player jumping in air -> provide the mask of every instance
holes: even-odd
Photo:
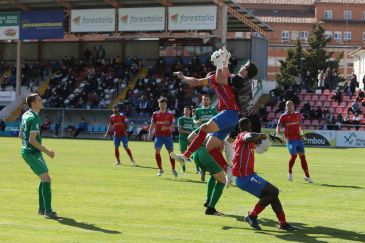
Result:
[[[199,132],[186,151],[182,154],[169,154],[174,158],[183,163],[189,160],[191,154],[199,148],[206,138],[208,133],[213,133],[207,143],[206,147],[210,154],[219,165],[226,171],[227,175],[226,183],[229,183],[230,179],[230,172],[225,159],[218,148],[223,145],[223,142],[228,134],[234,129],[239,119],[239,112],[240,108],[245,110],[249,104],[245,102],[246,97],[243,98],[236,94],[234,90],[240,90],[243,88],[251,91],[251,86],[247,86],[248,82],[245,81],[254,77],[257,73],[257,67],[251,63],[243,65],[237,77],[229,78],[230,74],[228,68],[230,53],[225,50],[220,50],[213,53],[211,59],[217,69],[215,75],[212,75],[207,78],[200,79],[184,76],[180,71],[175,74],[184,82],[192,86],[199,86],[210,85],[215,92],[218,98],[218,109],[219,113],[206,123],[201,125]],[[239,106],[240,103],[244,103],[242,107]],[[243,92],[243,96],[245,96],[246,92]],[[252,97],[247,98],[251,99]]]
[[[255,133],[251,132],[251,121],[247,118],[243,118],[239,120],[239,128],[240,132],[234,142],[234,150],[232,174],[236,177],[236,185],[242,190],[246,191],[260,199],[253,209],[249,212],[247,217],[245,217],[245,221],[249,223],[255,230],[262,230],[257,221],[257,216],[264,210],[266,206],[271,205],[271,206],[277,217],[280,225],[279,228],[285,230],[295,230],[296,228],[286,222],[285,214],[278,196],[279,192],[278,188],[256,174],[254,170],[254,161],[255,163],[254,153],[256,145],[260,143],[262,139],[266,139],[266,135],[262,133]]]
[[[190,113],[191,113],[190,107],[186,106],[185,108],[184,106],[184,116],[178,118],[178,123],[179,139],[179,143],[180,151],[183,152],[187,149],[188,143],[188,136],[192,131],[194,127],[194,125],[193,118],[190,117]],[[182,167],[182,171],[185,172],[186,170],[186,168],[184,164]]]
[[[304,134],[301,125],[301,114],[294,111],[294,105],[292,101],[286,101],[286,112],[280,116],[276,130],[276,134],[280,134],[280,127],[283,126],[284,128],[284,133],[285,137],[288,141],[287,144],[289,152],[291,156],[289,163],[288,180],[291,181],[293,180],[292,171],[297,155],[299,155],[301,161],[301,165],[305,175],[304,179],[309,183],[313,183],[313,181],[310,177],[304,149],[304,144],[302,138]]]
[[[154,143],[155,149],[155,156],[156,160],[159,170],[157,175],[160,176],[163,174],[162,164],[160,152],[163,145],[165,145],[166,149],[168,150],[169,154],[173,152],[173,140],[172,135],[174,120],[173,114],[167,111],[167,100],[164,96],[158,99],[158,102],[160,110],[153,113],[151,121],[151,125],[149,129],[148,141],[152,141],[153,135],[155,135]],[[178,175],[175,169],[175,160],[169,156],[173,174],[176,178]]]
[[[114,134],[115,156],[117,161],[116,160],[115,165],[120,165],[121,163],[120,161],[119,150],[120,143],[122,140],[123,146],[129,157],[131,161],[131,165],[135,167],[136,164],[133,158],[131,151],[128,146],[128,138],[126,132],[128,128],[128,120],[126,116],[122,113],[119,112],[119,110],[118,105],[114,105],[112,109],[113,115],[110,116],[110,119],[108,127],[104,137],[107,137],[111,127],[113,127],[114,133]]]
[[[51,203],[52,196],[51,185],[51,179],[49,175],[47,165],[42,155],[42,152],[51,158],[54,158],[55,154],[53,150],[49,150],[41,144],[40,128],[41,124],[40,122],[39,113],[43,107],[43,104],[41,98],[38,94],[32,93],[27,96],[26,103],[30,109],[23,114],[19,134],[19,136],[22,140],[22,148],[21,153],[23,158],[33,171],[41,180],[38,191],[39,193],[39,205],[38,214],[50,219],[58,219],[57,213],[53,211]]]

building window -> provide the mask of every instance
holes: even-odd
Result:
[[[324,13],[324,19],[332,19],[332,10],[325,10]]]
[[[325,31],[324,36],[325,34],[326,39],[332,38],[333,36],[332,31]]]
[[[352,38],[352,33],[350,32],[344,32],[343,36],[343,40],[346,40],[344,41],[348,40],[347,41],[353,39]]]
[[[284,41],[288,41],[289,39],[289,31],[282,31],[281,36],[281,40]]]
[[[337,42],[338,41],[342,40],[342,33],[340,32],[334,32],[334,38]]]
[[[303,40],[308,40],[308,31],[302,31],[300,34],[300,39]]]
[[[364,36],[362,38],[364,42],[365,40],[365,33],[364,31],[362,36]]]
[[[364,22],[365,20],[365,10],[362,15]]]
[[[351,20],[352,18],[352,12],[350,11],[344,11],[344,19],[347,20]]]

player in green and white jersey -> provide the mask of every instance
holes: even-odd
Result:
[[[39,207],[38,214],[47,218],[58,219],[57,213],[52,210],[51,201],[52,197],[51,188],[51,179],[48,172],[48,168],[46,163],[42,156],[42,152],[49,156],[50,158],[54,158],[55,154],[53,150],[49,150],[41,144],[40,127],[41,121],[40,123],[39,113],[43,107],[43,104],[40,96],[35,93],[27,95],[26,102],[30,109],[23,114],[20,129],[19,136],[22,140],[22,147],[21,151],[22,157],[36,175],[38,175],[41,180],[39,187]]]
[[[197,108],[195,112],[194,121],[197,125],[198,126],[199,126],[207,122],[218,113],[216,108],[215,107],[211,107],[211,102],[210,97],[208,94],[204,94],[203,96],[202,94],[202,106]]]
[[[191,113],[190,107],[186,106],[185,108],[184,106],[184,116],[178,118],[178,123],[179,139],[179,143],[180,151],[183,152],[187,149],[188,143],[188,135],[193,131],[194,127],[194,122],[192,117],[190,117],[190,113]],[[184,164],[182,167],[182,172],[186,172],[186,168]]]

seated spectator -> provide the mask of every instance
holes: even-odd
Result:
[[[128,126],[127,132],[128,134],[128,139],[133,135],[135,135],[136,131],[136,126],[132,120]]]
[[[5,131],[6,125],[5,121],[2,119],[0,119],[0,131],[3,132]]]
[[[353,86],[353,83],[352,85],[351,80],[348,80],[344,87],[344,94],[350,97],[350,101],[351,100],[353,95],[355,92],[355,86]]]
[[[262,104],[258,112],[260,116],[261,122],[268,122],[267,115],[268,115],[267,112],[266,107],[263,105]]]
[[[356,115],[359,114],[361,114],[361,108],[357,100],[355,100],[352,105],[348,110],[348,115],[350,112]]]
[[[73,136],[75,138],[82,132],[86,132],[87,130],[87,124],[84,118],[83,117],[77,127]]]
[[[277,108],[276,113],[282,113],[286,110],[285,109],[286,104],[285,106],[286,102],[284,98],[280,103],[279,102],[278,109]]]
[[[350,118],[348,113],[343,120],[342,124],[348,125],[351,124]]]
[[[337,87],[335,95],[334,96],[333,95],[331,99],[338,102],[338,104],[339,106],[342,101],[342,93],[339,87]]]
[[[142,139],[142,136],[145,135],[147,135],[149,130],[149,125],[147,121],[145,121],[142,127],[137,136],[139,141],[143,140]]]
[[[306,102],[303,107],[300,111],[306,119],[310,119],[311,118],[310,113],[311,115],[311,107],[309,103],[310,102]]]
[[[41,132],[45,130],[49,130],[51,122],[50,124],[50,122],[48,116],[46,116],[41,126]]]
[[[73,135],[76,128],[74,128],[76,127],[72,125],[68,125],[66,128],[66,133],[68,136],[72,136]]]
[[[320,120],[322,119],[322,115],[323,113],[320,107],[316,107],[318,108],[314,111],[314,116],[312,118]]]
[[[354,124],[357,131],[359,129],[360,119],[359,115],[357,114],[355,114],[352,119],[352,124]]]

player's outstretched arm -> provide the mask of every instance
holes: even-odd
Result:
[[[149,133],[148,134],[147,141],[152,141],[152,138],[154,134],[155,128],[155,123],[152,123],[149,128]]]
[[[55,154],[53,150],[49,150],[45,147],[42,145],[36,140],[37,132],[32,132],[31,130],[29,140],[30,144],[42,152],[43,152],[49,156],[51,158],[52,158],[56,155]]]
[[[207,78],[203,78],[199,79],[194,77],[185,76],[181,71],[177,71],[179,72],[174,72],[175,75],[183,82],[191,86],[203,86],[208,85],[208,80]]]
[[[107,129],[106,130],[106,134],[105,132],[104,138],[106,138],[110,130],[110,128],[111,124],[109,122]]]
[[[21,139],[22,139],[22,128],[20,126],[19,131],[18,137]]]
[[[250,133],[245,136],[244,135],[244,140],[247,142],[251,142],[258,143],[262,140],[267,138],[267,136],[265,134],[261,133]]]

